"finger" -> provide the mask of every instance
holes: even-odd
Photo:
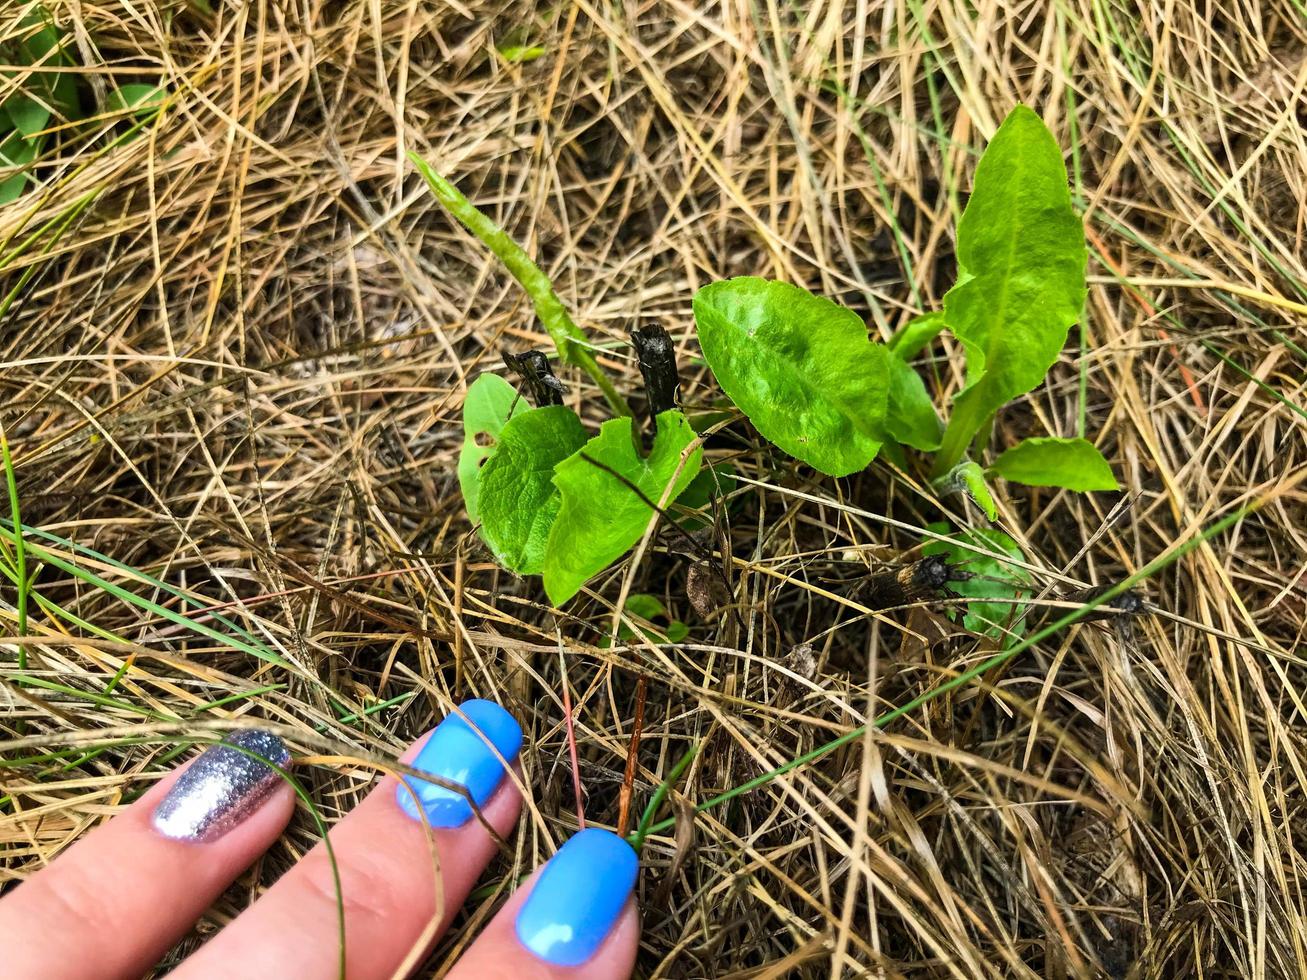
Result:
[[[330,833],[344,913],[344,969],[351,980],[391,976],[412,953],[419,955],[443,933],[498,846],[461,795],[434,783],[387,778]],[[320,843],[257,902],[173,973],[173,978],[293,976],[304,980],[338,977],[342,966],[336,885],[330,856]],[[463,703],[458,714],[449,715],[424,742],[413,747],[404,757],[414,768],[465,786],[499,836],[509,834],[521,808],[521,797],[505,769],[519,754],[522,738],[520,725],[499,705],[480,700]],[[420,814],[409,786],[415,788]]]
[[[639,864],[635,852],[623,839],[607,831],[593,828],[578,832],[510,900],[451,971],[449,980],[623,980],[631,975],[638,947],[640,927],[633,891]]]
[[[293,808],[293,791],[268,761],[284,768],[290,756],[280,739],[265,731],[243,730],[207,750],[181,772],[161,782],[123,812],[82,839],[67,852],[0,901],[0,940],[6,976],[43,978],[138,977],[155,964],[235,878],[265,850],[285,827]]]

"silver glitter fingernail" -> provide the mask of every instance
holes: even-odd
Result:
[[[281,774],[261,760],[265,759],[282,768],[289,762],[290,754],[281,739],[267,731],[246,728],[231,735],[221,743],[211,746],[181,775],[154,812],[152,822],[157,831],[169,838],[198,842],[209,842],[221,837],[251,814],[281,781]]]

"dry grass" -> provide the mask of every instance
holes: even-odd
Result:
[[[649,843],[643,879],[642,976],[1114,976],[1295,977],[1307,974],[1304,734],[1307,502],[1296,478],[1307,465],[1307,135],[1307,14],[1300,0],[1237,4],[915,2],[525,4],[400,2],[151,4],[49,0],[85,63],[88,101],[123,81],[164,80],[171,102],[141,137],[104,150],[113,119],[66,131],[38,172],[46,189],[0,211],[1,288],[16,295],[0,322],[0,418],[14,451],[23,520],[187,591],[286,662],[275,666],[44,565],[35,591],[104,634],[33,605],[25,673],[5,640],[0,751],[11,761],[74,743],[86,753],[4,770],[0,881],[22,880],[167,769],[178,737],[232,719],[281,725],[301,755],[296,770],[329,820],[355,803],[386,758],[469,694],[500,699],[526,721],[530,806],[514,846],[487,879],[501,885],[546,857],[576,822],[561,695],[571,692],[588,820],[614,825],[639,673],[649,682],[634,800],[639,808],[690,744],[704,747],[676,797],[696,802],[771,769],[977,662],[983,642],[901,643],[892,621],[870,629],[847,580],[914,547],[917,536],[880,521],[983,520],[879,463],[852,481],[820,480],[766,449],[738,423],[709,445],[747,478],[722,521],[735,614],[702,619],[686,598],[691,559],[670,535],[596,582],[562,613],[548,609],[538,584],[497,571],[467,525],[454,477],[462,391],[506,351],[547,344],[516,285],[429,198],[403,155],[416,148],[536,254],[631,394],[637,389],[627,330],[657,320],[682,341],[687,404],[706,407],[717,394],[696,353],[688,302],[698,284],[734,273],[788,277],[854,307],[884,336],[951,282],[953,223],[982,141],[1017,100],[1036,106],[1068,148],[1093,250],[1087,316],[1046,386],[1001,416],[995,440],[1076,432],[1082,418],[1130,491],[1128,509],[1109,526],[1110,499],[1007,487],[1000,516],[1049,585],[1114,582],[1254,498],[1268,503],[1155,578],[1148,593],[1160,612],[1125,627],[1080,626],[970,686]],[[599,649],[622,586],[659,595],[693,630],[684,646]],[[315,824],[302,812],[285,838],[206,918],[197,936],[221,926],[314,841]],[[100,559],[80,559],[107,579],[180,614],[180,600]],[[569,400],[592,425],[603,416],[596,390],[573,372]],[[932,386],[943,398],[960,383],[961,357],[942,347]],[[514,65],[494,53],[518,30],[547,53]],[[17,634],[16,592],[0,586],[0,631]],[[441,945],[435,969],[466,939],[466,928]],[[464,923],[468,928],[504,898],[499,888]],[[209,610],[188,618],[234,636]],[[2,37],[28,4],[0,11]]]

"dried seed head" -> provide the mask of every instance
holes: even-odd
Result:
[[[675,407],[678,398],[679,380],[675,356],[675,348],[669,334],[660,324],[634,328],[631,335],[644,381],[651,415],[655,416]]]
[[[566,388],[554,374],[547,356],[539,350],[531,350],[518,355],[506,352],[503,356],[506,366],[521,378],[526,386],[530,400],[538,407],[550,405],[561,405]]]
[[[864,602],[872,609],[892,608],[926,600],[949,598],[953,594],[945,586],[950,581],[963,581],[970,578],[970,574],[947,562],[943,556],[935,555],[870,576],[867,581]]]

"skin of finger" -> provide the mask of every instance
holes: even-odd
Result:
[[[538,870],[514,894],[448,974],[446,980],[625,980],[631,976],[638,950],[640,931],[639,913],[634,898],[628,900],[613,929],[592,957],[580,966],[566,967],[547,963],[522,946],[517,937],[515,923],[519,911],[529,895],[538,875]]]
[[[346,975],[352,980],[391,977],[430,924],[436,912],[437,888],[443,888],[443,914],[427,945],[433,945],[452,920],[498,847],[475,818],[459,828],[429,829],[402,812],[396,800],[397,779],[387,776],[366,799],[329,832],[339,873],[346,920]],[[259,900],[170,975],[174,980],[241,976],[293,976],[300,980],[339,977],[339,924],[335,883],[325,846],[318,844]],[[521,797],[511,779],[505,780],[481,811],[502,838],[510,834],[521,810]],[[417,755],[421,740],[402,757],[407,762]],[[439,862],[438,873],[431,854],[433,836]]]
[[[282,782],[247,819],[214,842],[196,843],[167,839],[155,831],[150,822],[153,811],[185,767],[163,779],[125,811],[95,829],[0,901],[0,945],[4,976],[56,979],[140,977],[162,957],[243,870],[268,848],[286,826],[295,805],[291,786]]]

